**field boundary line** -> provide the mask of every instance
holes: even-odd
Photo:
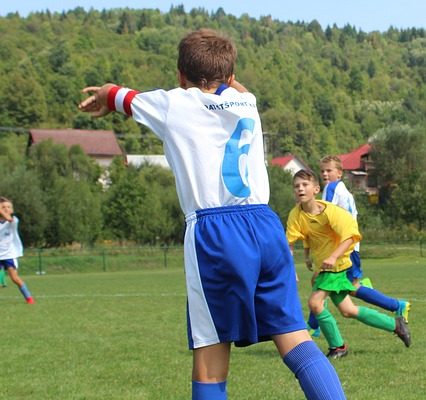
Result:
[[[71,294],[43,295],[38,295],[34,296],[35,299],[68,298],[110,298],[141,297],[186,297],[186,293],[180,293],[173,292],[169,293],[126,293],[104,294]],[[3,299],[11,299],[22,298],[18,295],[16,296],[0,296],[0,300]]]

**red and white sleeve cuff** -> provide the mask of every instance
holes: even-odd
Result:
[[[118,111],[127,114],[128,116],[132,116],[131,104],[133,99],[139,92],[139,91],[129,89],[118,86],[114,86],[108,91],[107,102],[108,108],[112,111]]]

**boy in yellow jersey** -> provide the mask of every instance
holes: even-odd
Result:
[[[408,316],[411,306],[410,302],[388,296],[372,287],[369,279],[364,277],[359,250],[359,243],[356,243],[353,251],[350,256],[352,264],[347,271],[347,276],[356,288],[356,291],[350,293],[352,296],[374,305],[388,311],[393,312],[398,316],[403,316],[408,324]],[[320,161],[320,171],[323,184],[322,200],[328,201],[341,207],[350,212],[353,217],[356,221],[358,213],[354,198],[342,180],[343,172],[343,166],[339,157],[335,155],[326,155]],[[310,332],[313,337],[318,337],[320,333],[318,323],[312,313],[309,314],[308,325]]]
[[[320,192],[319,180],[311,170],[300,170],[294,175],[293,186],[296,200],[298,204],[292,209],[288,218],[286,235],[291,247],[298,240],[303,240],[305,252],[305,256],[313,259],[311,268],[317,273],[313,283],[313,290],[308,302],[310,309],[316,317],[329,346],[328,358],[339,358],[348,354],[348,349],[339,331],[336,320],[324,305],[328,295],[344,317],[349,318],[354,318],[363,323],[376,328],[395,333],[404,343],[407,348],[411,345],[411,339],[407,324],[401,315],[394,318],[369,308],[355,305],[348,294],[356,289],[348,279],[346,273],[351,266],[350,255],[355,245],[361,238],[356,220],[352,217],[350,213],[340,207],[326,201],[316,200],[315,196]]]

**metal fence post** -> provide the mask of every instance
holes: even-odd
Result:
[[[164,266],[166,269],[167,265],[167,256],[168,246],[166,245],[161,246],[163,247],[164,262]]]
[[[42,261],[42,250],[40,247],[38,250],[38,275],[42,275],[43,274]]]
[[[103,271],[106,272],[106,252],[104,248],[102,252],[102,257]]]

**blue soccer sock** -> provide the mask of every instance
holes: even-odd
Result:
[[[313,315],[312,310],[309,314],[309,317],[307,323],[308,324],[310,329],[314,329],[314,330],[318,329],[319,325],[318,321],[314,314]]]
[[[372,304],[389,311],[394,312],[398,310],[399,306],[399,302],[397,299],[389,297],[378,291],[372,288],[364,287],[365,286],[360,286],[355,293],[356,297],[368,303]]]
[[[339,379],[335,370],[329,361],[313,341],[305,341],[293,348],[282,360],[295,375],[305,395],[308,400],[345,400],[346,398]]]
[[[19,289],[23,295],[25,299],[27,299],[31,297],[31,294],[27,287],[25,283],[20,287],[19,288]]]
[[[227,398],[226,385],[226,381],[215,383],[207,383],[192,381],[192,400],[226,400]]]

